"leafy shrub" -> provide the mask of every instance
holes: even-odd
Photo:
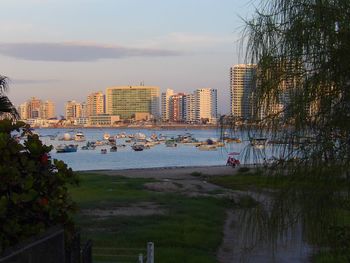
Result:
[[[78,185],[78,178],[73,172],[64,162],[57,160],[51,160],[49,153],[52,149],[52,146],[43,145],[38,136],[31,132],[29,126],[22,122],[13,123],[9,120],[2,120],[0,123],[0,253],[7,247],[12,246],[29,237],[45,231],[49,227],[55,225],[63,225],[66,231],[68,238],[74,229],[72,217],[72,213],[76,210],[76,206],[68,194],[67,188],[67,184]],[[19,143],[18,135],[25,139],[24,143]]]

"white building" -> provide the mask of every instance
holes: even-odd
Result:
[[[169,121],[170,115],[170,99],[173,94],[174,96],[174,91],[171,89],[167,89],[165,93],[164,91],[161,95],[161,117],[162,121]]]
[[[193,94],[187,94],[185,95],[184,96],[184,121],[188,123],[194,123],[196,120],[196,112],[195,95]]]
[[[210,123],[215,124],[217,120],[217,91],[218,90],[214,89],[204,88],[206,89],[198,89],[194,92],[195,104],[195,116],[196,122],[201,123]]]

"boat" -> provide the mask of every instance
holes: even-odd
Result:
[[[109,144],[111,145],[115,145],[116,143],[116,139],[112,136],[111,135],[108,139]]]
[[[216,151],[217,149],[218,148],[214,145],[201,145],[197,147],[199,150],[204,151]]]
[[[135,144],[130,147],[135,151],[143,151],[145,148],[146,147],[142,144]]]
[[[169,140],[168,139],[165,143],[166,147],[177,147],[177,144],[175,140],[173,139]]]
[[[71,135],[69,133],[65,133],[62,138],[61,136],[58,140],[64,141],[68,141],[72,140]]]
[[[146,135],[142,133],[138,132],[139,133],[135,133],[133,138],[134,138],[138,140],[142,140],[146,139]]]
[[[88,143],[80,148],[83,150],[94,150],[96,146],[95,143],[96,142],[86,142]]]
[[[80,142],[85,141],[86,140],[84,134],[81,132],[77,132],[74,137],[74,140]]]
[[[198,140],[193,137],[193,135],[189,133],[186,133],[182,135],[178,135],[176,139],[176,142],[185,144],[189,144],[198,142]]]
[[[250,138],[250,142],[251,146],[258,148],[263,148],[265,147],[267,143],[267,139],[265,138]]]
[[[77,152],[78,146],[79,145],[75,145],[69,144],[71,145],[58,145],[56,148],[56,152],[59,153]]]
[[[113,146],[110,148],[110,152],[117,152],[117,146]]]
[[[96,141],[95,144],[95,146],[103,146],[107,144],[106,141]]]
[[[104,133],[103,138],[104,140],[108,140],[110,138],[110,134],[108,133]]]
[[[107,153],[107,149],[101,149],[101,154],[106,154]]]

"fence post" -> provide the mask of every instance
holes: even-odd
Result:
[[[143,253],[139,254],[139,259],[138,257],[139,263],[143,263],[143,254],[141,254]]]
[[[154,243],[152,242],[148,242],[147,245],[147,263],[154,263]]]

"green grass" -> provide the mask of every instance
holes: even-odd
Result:
[[[199,262],[203,263],[216,262],[216,251],[222,240],[222,231],[224,223],[226,202],[212,198],[190,198],[176,194],[162,193],[147,191],[143,185],[148,182],[154,182],[149,179],[134,179],[81,173],[81,187],[70,189],[73,198],[82,209],[112,209],[117,206],[127,206],[134,203],[143,202],[152,202],[157,204],[166,212],[162,215],[140,216],[118,216],[100,217],[77,214],[76,220],[82,231],[82,240],[93,239],[94,262],[135,262],[139,253],[145,253],[146,245],[149,240],[155,243],[155,256],[156,262],[169,263],[174,262]]]
[[[287,179],[282,177],[268,176],[263,176],[259,174],[248,173],[244,172],[245,173],[238,173],[234,175],[223,176],[213,177],[208,177],[207,180],[211,183],[216,184],[229,189],[238,190],[247,190],[252,188],[256,190],[261,189],[270,189],[281,188],[285,186],[289,183]]]

